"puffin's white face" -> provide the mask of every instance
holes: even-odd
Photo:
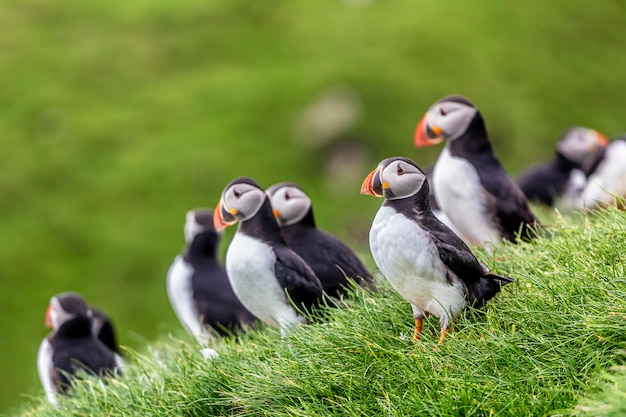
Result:
[[[274,214],[277,219],[280,226],[288,226],[296,223],[303,219],[311,207],[311,201],[307,195],[298,187],[286,185],[276,189],[268,188],[268,193],[273,208]]]
[[[566,158],[575,163],[582,164],[585,160],[596,152],[599,148],[607,145],[608,141],[606,137],[594,130],[581,127],[577,127],[567,131],[557,144],[557,151]]]
[[[476,108],[465,104],[451,101],[445,101],[434,104],[428,111],[425,126],[427,136],[432,137],[440,136],[448,140],[453,140],[461,136],[467,129],[472,120],[476,114],[477,110]]]
[[[267,197],[264,191],[253,185],[245,183],[237,183],[227,188],[224,192],[222,198],[222,208],[240,221],[244,221],[254,216],[262,206]]]
[[[184,233],[185,239],[188,244],[191,244],[196,236],[201,233],[212,229],[213,219],[213,211],[208,209],[201,208],[193,210],[187,212],[184,228]]]
[[[391,162],[380,170],[380,178],[385,199],[390,200],[405,198],[416,194],[421,188],[427,177],[415,166],[403,160],[398,159]]]

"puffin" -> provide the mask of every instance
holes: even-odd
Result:
[[[246,328],[254,328],[255,318],[242,304],[234,292],[224,268],[218,260],[218,248],[221,236],[215,229],[213,223],[213,210],[200,208],[186,212],[184,231],[186,246],[181,254],[177,255],[167,272],[166,283],[167,293],[172,307],[183,327],[204,347],[211,346],[213,335],[226,336],[235,334]]]
[[[557,142],[555,155],[552,160],[526,170],[519,176],[517,183],[529,201],[535,201],[550,207],[557,205],[568,209],[575,207],[586,184],[586,176],[583,170],[583,166],[587,165],[600,148],[604,148],[608,142],[606,136],[592,129],[581,127],[574,127],[566,131]]]
[[[429,199],[430,205],[434,215],[442,222],[447,226],[455,233],[460,236],[465,240],[460,231],[453,223],[447,215],[440,208],[435,195],[433,187],[431,185],[429,193]],[[431,166],[425,170],[425,172],[429,184],[433,184],[432,175],[434,166]]]
[[[39,349],[37,359],[37,366],[40,379],[48,400],[51,404],[57,404],[57,395],[66,394],[71,384],[69,376],[73,376],[80,370],[100,376],[115,375],[123,364],[119,362],[113,352],[99,339],[94,335],[92,325],[92,313],[82,296],[71,291],[53,296],[47,309],[45,319],[45,325],[53,330],[42,342]]]
[[[281,182],[270,187],[265,191],[269,196],[274,215],[281,229],[282,235],[289,247],[299,255],[312,269],[321,282],[325,293],[332,297],[340,297],[345,294],[350,284],[348,280],[352,280],[365,289],[373,289],[373,277],[360,259],[348,246],[332,235],[321,230],[316,227],[311,200],[301,187],[291,182]]]
[[[247,309],[259,319],[268,325],[280,328],[282,337],[286,336],[290,327],[308,322],[304,314],[320,303],[324,297],[322,284],[309,265],[294,251],[290,248],[282,235],[268,196],[258,183],[248,177],[238,177],[230,182],[224,189],[219,202],[214,212],[214,226],[218,232],[239,221],[239,225],[227,250],[226,259],[226,270],[231,284],[235,293]]]
[[[429,200],[429,185],[425,174],[413,160],[405,157],[392,157],[383,160],[365,179],[361,188],[361,194],[384,198],[384,202],[376,214],[369,233],[370,249],[376,265],[395,290],[411,304],[415,323],[413,341],[419,341],[422,331],[422,320],[429,314],[438,317],[441,329],[438,343],[442,344],[447,336],[451,321],[469,306],[482,307],[500,291],[502,286],[513,282],[512,278],[490,273],[486,267],[480,263],[464,241],[433,215]]]
[[[433,183],[436,199],[442,211],[446,214],[468,244],[489,247],[504,240],[517,242],[518,236],[524,240],[529,240],[536,237],[536,229],[541,225],[530,208],[527,200],[520,188],[508,175],[493,152],[481,113],[467,98],[459,96],[449,96],[441,99],[433,104],[418,124],[414,137],[414,144],[417,148],[436,144],[446,140],[446,145],[440,154],[433,169]]]
[[[626,135],[623,135],[609,142],[603,152],[599,152],[600,156],[592,163],[595,169],[590,174],[581,196],[581,207],[587,209],[593,209],[600,206],[615,205],[626,210],[626,205],[623,199],[626,199]]]

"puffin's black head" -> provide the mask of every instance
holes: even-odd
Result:
[[[448,96],[439,100],[432,105],[419,123],[416,130],[414,138],[414,145],[417,147],[423,147],[437,144],[445,140],[453,141],[463,135],[479,112],[478,110],[467,98],[459,96]]]
[[[606,147],[608,143],[607,137],[592,129],[581,127],[576,127],[567,130],[562,136],[556,146],[557,153],[571,162],[577,165],[581,166],[600,149]]]
[[[225,187],[220,200],[214,212],[214,228],[219,232],[238,221],[244,221],[254,216],[261,207],[267,198],[267,196],[261,187],[255,181],[248,177],[239,177],[232,181]]]
[[[383,197],[387,200],[393,200],[406,198],[415,195],[424,187],[428,187],[425,174],[418,166],[415,162],[408,158],[402,157],[392,157],[384,160],[379,163],[378,167],[367,176],[361,187],[361,194],[379,197]]]
[[[215,230],[214,223],[214,214],[213,210],[205,208],[199,208],[187,212],[184,228],[184,233],[185,239],[188,244],[191,244],[196,236],[201,233],[210,233],[218,237],[219,233]]]
[[[51,298],[50,303],[47,309],[45,321],[46,326],[56,331],[62,325],[73,318],[81,316],[86,317],[90,317],[91,313],[84,299],[79,294],[72,292],[65,292],[57,295]]]
[[[281,227],[288,226],[296,223],[303,219],[311,209],[311,200],[303,190],[296,184],[289,182],[283,182],[274,185],[267,189],[266,192],[270,199],[272,206],[274,215]]]

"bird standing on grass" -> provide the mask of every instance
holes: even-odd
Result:
[[[606,147],[600,158],[595,163],[596,167],[589,177],[585,188],[582,194],[582,205],[588,209],[592,209],[598,206],[615,205],[626,210],[626,204],[623,199],[626,199],[626,135],[623,136],[611,141]]]
[[[566,131],[557,143],[555,157],[550,161],[530,168],[521,174],[517,182],[529,201],[535,200],[550,207],[558,204],[564,208],[570,209],[577,206],[586,183],[586,177],[582,169],[599,149],[606,147],[608,142],[606,137],[595,130],[582,127],[576,127]]]
[[[415,147],[430,146],[446,140],[446,145],[434,165],[433,178],[435,195],[440,207],[456,227],[467,244],[472,245],[487,245],[498,243],[505,239],[515,242],[518,235],[526,240],[536,236],[534,228],[540,224],[529,208],[526,198],[515,182],[510,178],[494,154],[489,140],[482,115],[470,101],[463,97],[451,96],[441,99],[433,104],[419,123],[414,138]]]
[[[228,248],[226,258],[226,270],[235,293],[247,309],[263,322],[281,329],[281,333],[284,337],[288,329],[293,326],[307,321],[300,311],[309,309],[319,303],[323,295],[323,289],[319,280],[309,265],[288,246],[281,233],[280,228],[274,216],[268,196],[256,182],[247,177],[239,177],[226,186],[214,214],[215,230],[220,231],[239,220],[239,226]]]
[[[40,379],[49,402],[53,404],[57,404],[57,395],[66,393],[71,385],[68,375],[73,376],[80,370],[100,376],[115,374],[116,370],[122,365],[111,351],[93,334],[92,323],[92,313],[82,297],[75,293],[62,293],[52,297],[46,313],[45,325],[53,331],[43,340],[38,351],[37,366]]]
[[[184,328],[204,347],[211,347],[212,333],[224,336],[236,333],[246,326],[253,327],[255,318],[240,302],[233,290],[225,270],[217,258],[220,235],[215,229],[213,223],[213,210],[198,209],[187,212],[184,233],[187,245],[182,254],[177,256],[168,271],[166,283],[168,296],[173,309]],[[202,352],[207,356],[213,353],[207,350]]]
[[[373,289],[372,276],[358,256],[345,244],[333,236],[320,230],[316,227],[311,200],[301,188],[294,183],[284,182],[273,185],[267,190],[275,216],[281,229],[282,234],[290,248],[303,258],[312,269],[320,280],[325,292],[332,297],[337,297],[344,294],[349,284],[349,280],[353,280],[363,287]]]
[[[451,320],[458,316],[462,310],[469,306],[480,307],[496,295],[503,285],[513,282],[511,278],[492,274],[479,262],[465,243],[453,232],[435,217],[429,204],[429,185],[424,173],[410,158],[394,157],[383,160],[366,178],[361,189],[361,194],[382,197],[386,200],[375,216],[369,235],[371,253],[379,269],[398,293],[411,303],[415,321],[414,340],[419,340],[422,330],[422,321],[429,313],[439,317],[441,330],[438,343],[442,344],[447,335]]]

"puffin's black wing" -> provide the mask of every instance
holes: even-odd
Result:
[[[301,306],[307,309],[317,304],[322,296],[323,292],[322,286],[316,275],[305,261],[288,247],[275,244],[273,248],[276,256],[275,274],[279,283],[286,291],[291,299],[297,306]]]
[[[428,222],[427,229],[429,232],[431,240],[437,248],[441,260],[445,266],[467,285],[469,286],[478,281],[488,271],[480,263],[464,241],[445,225],[433,216],[433,218]]]
[[[519,232],[522,239],[526,240],[537,236],[533,228],[539,226],[539,222],[530,209],[526,198],[518,186],[499,165],[498,169],[488,169],[479,172],[481,176],[481,182],[492,204],[492,210],[500,226],[501,231],[504,237],[510,241],[515,242]]]
[[[518,185],[528,200],[534,200],[546,205],[553,206],[555,198],[564,188],[569,178],[569,173],[558,170],[554,163],[550,162],[535,167],[531,167],[520,175],[517,181]]]

